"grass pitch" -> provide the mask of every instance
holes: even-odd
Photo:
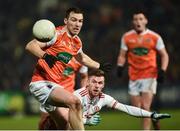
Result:
[[[140,130],[141,128],[141,118],[139,118],[133,117],[121,112],[115,111],[116,112],[110,111],[106,112],[102,112],[100,113],[102,118],[101,122],[99,125],[95,126],[86,126],[86,129],[91,130]],[[38,120],[39,122],[39,116],[25,116],[17,118],[15,117],[2,117],[1,115],[0,120],[0,130],[37,130]],[[166,113],[164,112],[171,114],[171,118],[169,119],[164,119],[160,121],[162,130],[180,130],[180,109],[170,109],[168,110],[162,110],[159,112]]]

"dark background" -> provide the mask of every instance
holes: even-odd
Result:
[[[127,87],[128,82],[127,67],[124,72],[123,78],[119,79],[116,75],[116,64],[119,51],[121,37],[123,33],[131,29],[131,19],[133,10],[140,7],[146,10],[149,21],[148,27],[162,36],[170,58],[169,66],[166,75],[166,80],[164,84],[160,86],[157,100],[160,100],[161,106],[170,107],[179,107],[180,69],[180,58],[179,34],[178,30],[180,26],[180,17],[178,12],[180,12],[180,4],[178,0],[104,0],[62,0],[9,0],[4,1],[0,1],[0,79],[0,92],[4,92],[8,91],[13,92],[19,92],[23,94],[28,94],[28,85],[30,81],[34,66],[37,59],[24,50],[25,46],[32,38],[32,27],[35,21],[44,18],[48,19],[55,23],[56,26],[63,25],[64,14],[66,9],[72,6],[77,6],[83,10],[84,10],[84,24],[80,36],[82,40],[84,52],[94,59],[100,62],[111,62],[113,65],[113,69],[107,77],[106,91],[116,98],[128,102]]]

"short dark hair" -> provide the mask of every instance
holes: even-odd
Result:
[[[89,77],[94,76],[99,76],[97,77],[104,76],[105,78],[105,74],[104,71],[103,71],[99,69],[95,69],[90,71],[89,70],[88,75]]]
[[[65,18],[68,18],[71,12],[82,14],[83,14],[83,12],[80,8],[76,7],[72,7],[68,9],[67,8]]]
[[[133,10],[132,15],[133,16],[137,14],[142,14],[140,13],[144,14],[144,15],[147,19],[147,13],[146,9],[145,9],[141,7],[138,8],[137,6],[137,8]]]

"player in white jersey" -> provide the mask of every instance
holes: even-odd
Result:
[[[74,94],[74,95],[78,97],[81,102],[81,104],[83,108],[83,121],[85,125],[96,125],[100,123],[100,115],[98,114],[102,107],[106,106],[112,108],[122,111],[130,115],[138,117],[146,117],[158,120],[158,119],[169,118],[170,118],[170,115],[166,113],[162,114],[163,113],[150,112],[137,107],[133,106],[126,105],[119,102],[109,95],[106,94],[102,92],[103,87],[104,89],[105,81],[104,72],[101,70],[93,70],[88,73],[88,80],[86,86],[75,91]],[[66,120],[68,124],[69,122],[68,117],[68,113],[69,109],[67,108],[59,108],[59,111],[63,114],[64,120]],[[71,129],[70,124],[68,128],[69,129]]]
[[[109,95],[106,94],[102,92],[103,87],[104,89],[105,81],[104,72],[100,70],[95,70],[90,72],[89,71],[87,86],[83,88],[76,90],[74,93],[80,100],[83,107],[83,120],[86,121],[90,118],[95,114],[100,111],[102,107],[106,106],[112,108],[122,111],[130,115],[138,117],[148,117],[154,119],[170,118],[170,115],[166,113],[164,114],[159,114],[155,112],[150,112],[137,107],[126,105],[119,102]],[[99,122],[97,119],[97,123],[99,123]]]

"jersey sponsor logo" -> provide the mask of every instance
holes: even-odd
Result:
[[[149,52],[150,51],[146,48],[142,47],[138,47],[136,48],[135,48],[132,50],[133,54],[140,56],[143,56],[148,54]]]
[[[67,63],[71,60],[72,56],[70,53],[66,52],[61,52],[57,54],[57,56],[58,60],[66,64],[69,64]]]
[[[63,72],[63,75],[68,76],[74,73],[74,69],[70,67],[66,67]]]
[[[94,109],[95,112],[98,112],[100,110],[99,106],[95,106]]]

